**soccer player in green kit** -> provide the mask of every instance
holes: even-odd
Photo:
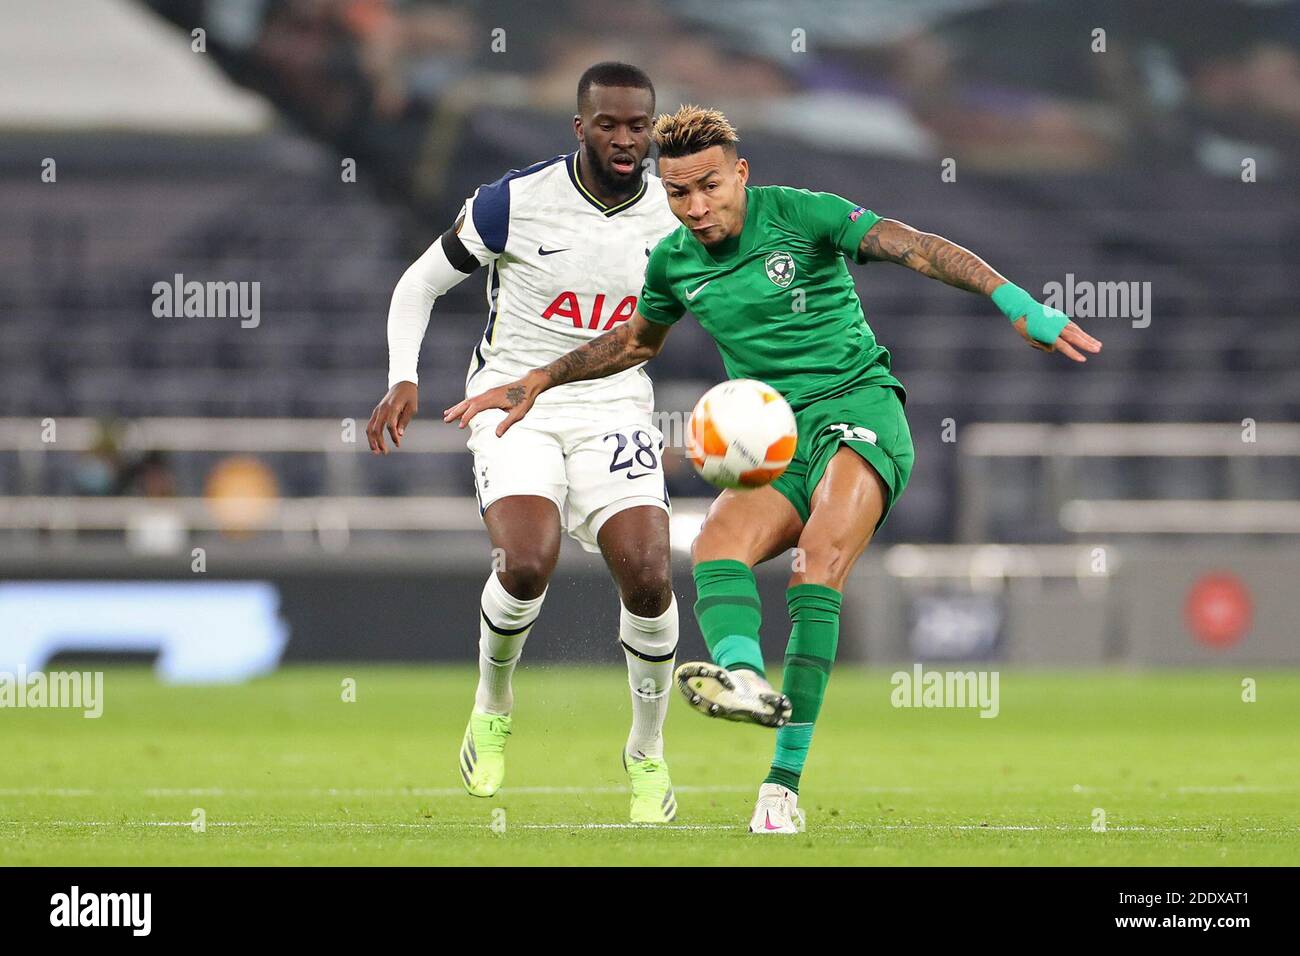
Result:
[[[678,685],[690,704],[708,715],[777,727],[776,752],[749,825],[751,833],[795,833],[803,823],[797,804],[799,783],[836,652],[842,591],[852,567],[907,485],[914,452],[903,408],[905,393],[867,323],[844,259],[895,262],[956,287],[989,297],[1029,345],[1082,362],[1102,346],[1061,312],[1042,305],[969,251],[940,237],[885,218],[838,196],[779,186],[749,187],[748,161],[738,156],[736,131],[719,111],[687,105],[655,122],[660,175],[681,226],[658,243],[648,259],[642,295],[631,319],[524,378],[465,400],[445,412],[443,420],[466,422],[484,408],[507,409],[498,434],[525,415],[540,391],[563,383],[605,376],[643,363],[661,351],[670,327],[689,309],[718,344],[729,376],[762,380],[782,393],[796,414],[797,452],[787,471],[766,488],[723,491],[715,501],[692,548],[696,616],[713,660],[679,666]],[[752,567],[797,546],[804,559],[790,579],[786,598],[792,627],[784,661],[782,694],[768,684],[758,637],[762,611]]]

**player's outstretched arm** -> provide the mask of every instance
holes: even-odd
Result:
[[[663,346],[670,327],[649,322],[637,311],[627,322],[560,357],[545,367],[531,370],[523,378],[465,399],[444,412],[444,422],[459,421],[459,427],[465,428],[479,411],[494,408],[506,409],[507,415],[495,430],[498,437],[525,415],[541,392],[556,385],[604,377],[635,366],[657,355]]]
[[[1043,305],[1022,289],[1007,280],[974,253],[938,235],[922,232],[896,220],[881,219],[864,236],[859,246],[859,259],[894,262],[958,288],[991,297],[994,303],[1012,322],[1014,328],[1033,347],[1046,351],[1058,351],[1077,362],[1087,361],[1084,352],[1098,353],[1103,343],[1089,335],[1060,311]]]
[[[407,269],[395,287],[390,304],[387,328],[389,351],[389,390],[373,410],[367,426],[367,437],[373,454],[388,454],[385,438],[385,431],[398,448],[407,426],[418,410],[417,366],[421,345],[435,300],[471,274],[481,264],[457,234],[457,226],[452,226]]]

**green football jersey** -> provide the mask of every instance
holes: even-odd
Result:
[[[868,385],[902,386],[892,374],[889,351],[878,344],[866,320],[844,256],[856,256],[861,238],[881,217],[838,196],[781,186],[747,187],[746,219],[740,235],[708,249],[683,225],[659,242],[650,255],[638,309],[648,321],[671,326],[689,309],[717,343],[729,377],[759,379],[781,392],[796,412],[810,403]]]

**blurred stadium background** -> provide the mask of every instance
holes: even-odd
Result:
[[[462,395],[465,364],[485,320],[481,278],[439,300],[422,353],[421,415],[401,452],[380,460],[367,453],[364,424],[386,386],[385,314],[393,284],[480,182],[571,148],[576,77],[598,59],[627,59],[651,72],[662,109],[693,101],[722,107],[740,128],[755,180],[828,190],[971,247],[1035,294],[1055,283],[1139,283],[1150,311],[1079,319],[1107,348],[1084,368],[1030,351],[986,303],[898,269],[853,267],[869,319],[906,385],[918,459],[910,488],[853,580],[840,656],[880,663],[961,658],[1050,665],[1299,663],[1300,297],[1294,274],[1300,235],[1300,5],[1294,2],[747,0],[400,2],[396,0],[0,0],[0,671],[36,670],[57,656],[94,650],[146,657],[174,680],[238,679],[293,660],[473,661],[477,594],[490,560],[461,435],[435,414]],[[569,543],[528,658],[618,662],[616,597],[602,566]],[[711,342],[688,321],[651,368],[661,410],[682,413],[724,372]],[[157,316],[154,286],[185,281],[258,283],[259,319]],[[670,458],[678,589],[689,595],[686,549],[710,495],[676,448]],[[691,615],[684,615],[683,660],[703,651]],[[785,575],[775,568],[760,579],[778,609]]]

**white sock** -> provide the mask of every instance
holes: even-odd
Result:
[[[662,730],[667,711],[678,635],[678,610],[674,596],[668,609],[657,617],[639,617],[621,606],[620,623],[620,639],[624,649],[627,664],[632,703],[632,726],[627,745],[627,752],[632,759],[658,758],[663,756]]]
[[[521,600],[510,594],[501,583],[495,571],[489,577],[482,593],[481,602],[479,654],[480,677],[476,693],[475,712],[506,715],[513,710],[511,678],[532,625],[538,616],[546,592],[532,600]]]

